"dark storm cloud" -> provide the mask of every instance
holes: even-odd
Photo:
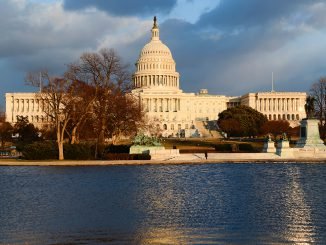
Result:
[[[302,10],[306,7],[314,3],[318,2],[322,2],[322,0],[274,0],[270,1],[258,0],[221,0],[221,3],[215,9],[208,13],[204,14],[201,18],[199,22],[200,25],[208,25],[213,26],[219,28],[227,28],[225,29],[234,28],[248,27],[252,26],[263,25],[279,19],[283,17],[287,18],[298,10]]]
[[[326,74],[322,74],[326,69],[326,64],[321,62],[323,55],[326,51],[326,46],[322,44],[326,40],[325,25],[326,19],[322,13],[326,9],[326,4],[322,1],[268,1],[250,0],[246,1],[222,0],[221,4],[209,13],[204,14],[198,22],[193,24],[178,20],[169,20],[161,25],[162,38],[170,48],[177,63],[177,68],[181,75],[181,86],[187,91],[197,91],[201,88],[207,88],[213,93],[240,95],[247,92],[263,91],[270,90],[271,71],[274,72],[276,79],[275,84],[278,90],[293,91],[308,91],[311,83],[317,78]]]
[[[102,10],[116,16],[123,15],[121,16],[134,15],[141,16],[147,14],[168,13],[176,4],[177,0],[126,0],[122,1],[112,0],[64,0],[64,8],[68,10],[78,10],[85,9],[90,7],[94,7],[100,10]]]

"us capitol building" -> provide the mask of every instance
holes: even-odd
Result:
[[[169,48],[160,40],[159,28],[155,17],[154,22],[151,32],[151,41],[144,46],[136,63],[136,70],[133,76],[133,84],[134,88],[131,93],[140,100],[144,110],[151,124],[162,132],[162,136],[166,137],[179,135],[182,131],[184,137],[196,136],[204,136],[205,127],[207,123],[218,119],[218,114],[228,108],[240,105],[245,105],[251,107],[264,114],[270,120],[287,120],[294,125],[306,116],[304,107],[307,94],[303,92],[264,92],[248,93],[239,97],[230,97],[223,95],[210,95],[206,89],[202,89],[197,93],[184,93],[180,88],[180,76],[176,69],[176,63]],[[38,100],[34,93],[6,93],[6,120],[11,123],[15,123],[17,115],[28,116],[29,121],[39,126],[47,121],[41,109],[43,102]]]

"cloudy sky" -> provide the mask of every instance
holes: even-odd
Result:
[[[142,47],[149,41],[153,15],[158,17],[161,39],[171,50],[181,76],[181,88],[187,92],[195,92],[202,88],[207,88],[210,93],[233,95],[240,95],[250,92],[271,90],[271,73],[274,72],[275,89],[279,91],[308,91],[312,83],[322,76],[326,76],[326,0],[173,0],[0,0],[0,56],[1,92],[0,107],[4,107],[4,93],[10,92],[34,91],[23,83],[26,72],[47,69],[53,74],[63,74],[66,65],[77,60],[82,53],[88,51],[96,51],[104,47],[115,49],[132,70]]]

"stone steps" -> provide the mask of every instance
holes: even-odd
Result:
[[[201,136],[201,137],[206,138],[223,138],[219,131],[218,131],[216,126],[215,121],[195,121],[195,125],[199,132]]]

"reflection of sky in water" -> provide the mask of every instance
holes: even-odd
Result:
[[[210,165],[133,166],[68,168],[14,168],[6,167],[0,168],[0,243],[21,244],[197,244],[309,244],[313,243],[326,244],[326,198],[324,194],[326,189],[326,165],[307,164],[217,164]]]

